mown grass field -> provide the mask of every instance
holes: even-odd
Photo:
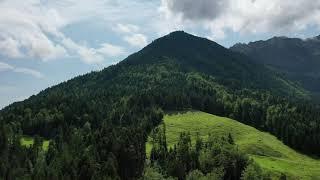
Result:
[[[34,140],[33,138],[28,136],[25,136],[21,138],[20,142],[22,146],[30,147],[32,144],[33,146]],[[44,140],[43,143],[42,147],[44,151],[47,151],[49,146],[49,142],[51,141],[48,140]]]
[[[190,111],[186,112],[165,114],[164,121],[166,129],[167,142],[169,146],[176,143],[181,132],[189,131],[194,137],[198,131],[203,138],[206,139],[209,133],[221,136],[227,135],[229,132],[233,135],[234,139],[240,150],[245,152],[252,158],[266,171],[271,172],[275,178],[282,173],[286,174],[291,179],[320,179],[320,161],[299,153],[285,145],[275,137],[268,133],[262,132],[252,127],[245,125],[234,120],[205,113],[196,111]],[[147,154],[149,154],[151,147],[149,141],[146,146]]]

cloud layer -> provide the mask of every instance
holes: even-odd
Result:
[[[72,56],[77,56],[84,62],[89,64],[96,63],[100,63],[109,57],[112,57],[123,53],[123,48],[106,42],[101,43],[99,48],[87,47],[86,45],[80,44],[65,35],[62,31],[63,28],[67,26],[81,21],[99,16],[103,12],[100,7],[112,6],[108,1],[88,0],[81,0],[77,1],[71,0],[44,1],[40,0],[26,0],[22,1],[18,0],[1,0],[0,5],[0,54],[9,58],[32,58],[39,59],[44,61],[69,57]]]
[[[57,0],[53,1],[33,0],[0,0],[0,55],[10,58],[31,58],[45,61],[70,57],[76,57],[88,64],[101,64],[111,57],[116,57],[129,52],[125,49],[144,47],[149,41],[150,37],[147,37],[146,32],[150,34],[163,35],[171,31],[181,29],[191,30],[191,32],[206,32],[206,36],[216,40],[225,38],[228,32],[233,32],[241,34],[258,34],[263,33],[284,34],[288,32],[296,32],[304,30],[310,27],[320,27],[320,0],[297,0],[293,1],[285,0],[162,0],[143,1],[113,0]],[[100,22],[115,33],[108,36],[120,35],[120,42],[130,46],[112,44],[106,40],[94,46],[81,40],[72,38],[63,33],[64,28],[78,23],[91,22]],[[158,5],[162,6],[157,10]]]
[[[229,5],[229,1],[227,0],[204,0],[200,1],[188,0],[166,0],[168,1],[163,1],[164,5],[171,11],[175,13],[181,13],[179,14],[183,16],[183,18],[193,20],[204,20],[202,19],[210,20],[219,16],[219,15],[223,13]]]
[[[66,54],[65,48],[48,38],[48,35],[57,36],[59,33],[58,29],[63,26],[64,23],[55,10],[38,7],[38,1],[32,0],[19,1],[14,0],[6,1],[5,0],[0,2],[0,9],[1,13],[0,18],[0,52],[5,55],[11,58],[17,58],[27,56],[44,60],[52,59],[60,57]]]
[[[36,78],[37,78],[41,79],[45,77],[44,76],[41,72],[31,69],[27,68],[15,67],[6,63],[0,62],[0,72],[10,71],[11,72],[19,73],[27,75],[30,75]]]
[[[140,33],[140,27],[136,26],[138,25],[128,24],[124,24],[118,23],[114,29],[113,27],[113,31],[114,31],[117,33],[121,33],[119,34],[123,36],[123,40],[127,42],[130,45],[134,47],[141,48],[147,45],[148,43],[148,39],[145,35]]]
[[[276,33],[291,32],[295,32],[303,30],[311,26],[315,26],[319,28],[320,24],[320,0],[297,0],[293,1],[285,0],[204,0],[200,1],[186,0],[162,0],[162,10],[166,15],[168,19],[178,19],[183,24],[194,22],[202,22],[202,26],[212,33],[212,37],[216,39],[225,37],[225,32],[230,31],[242,33],[265,33],[272,32]]]

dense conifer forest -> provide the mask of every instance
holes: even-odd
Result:
[[[98,72],[94,72],[81,76],[47,89],[24,101],[15,103],[0,111],[0,178],[5,179],[137,179],[142,177],[146,164],[145,144],[148,136],[161,122],[164,112],[194,109],[234,119],[263,131],[269,132],[294,149],[311,155],[320,156],[320,107],[310,100],[310,94],[296,83],[289,80],[274,71],[253,62],[247,56],[233,52],[211,41],[181,32],[175,32],[153,42],[148,46],[119,63]],[[206,141],[199,140],[198,145],[191,148],[188,133],[181,134],[180,141],[173,150],[161,144],[152,152],[151,161],[156,163],[168,174],[181,179],[193,176],[211,176],[224,179],[239,179],[246,169],[259,170],[253,162],[235,148],[232,142],[232,137],[213,137]],[[34,143],[29,147],[22,146],[20,140],[24,136],[34,136]],[[42,144],[43,139],[50,140],[49,149],[43,150]],[[173,166],[175,162],[183,162],[181,167]],[[218,152],[213,156],[207,157],[210,151]],[[219,163],[221,161],[221,165],[217,166],[210,163]]]
[[[320,89],[319,83],[320,81],[319,72],[320,64],[319,60],[320,56],[319,54],[320,44],[320,36],[305,39],[282,37],[274,37],[265,41],[260,41],[252,42],[248,44],[237,44],[230,48],[231,50],[243,53],[250,57],[254,61],[258,63],[266,65],[272,68],[277,70],[283,74],[290,79],[299,82],[303,87],[312,92],[313,96],[318,98]]]

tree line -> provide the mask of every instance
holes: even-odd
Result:
[[[144,145],[149,132],[161,123],[163,111],[172,110],[194,109],[222,116],[229,117],[262,130],[267,131],[275,135],[285,143],[298,150],[308,153],[319,155],[320,149],[320,114],[319,106],[307,102],[299,101],[276,95],[269,91],[258,89],[235,88],[231,86],[224,85],[213,76],[194,71],[187,71],[171,61],[145,65],[118,65],[107,68],[100,72],[94,72],[71,80],[43,91],[23,102],[15,103],[0,111],[1,133],[0,151],[2,159],[0,168],[2,177],[33,177],[37,173],[37,177],[55,177],[59,179],[89,179],[87,177],[119,179],[137,179],[142,175],[145,162],[145,152]],[[39,152],[36,146],[40,143],[35,143],[33,148],[24,148],[18,143],[22,135],[37,136],[51,140],[48,152]],[[36,166],[43,167],[39,173]]]
[[[243,179],[245,180],[250,179],[254,180],[271,179],[271,175],[263,172],[260,167],[256,164],[245,154],[239,151],[237,147],[234,143],[233,137],[230,133],[225,136],[220,136],[209,134],[207,139],[203,140],[198,134],[193,141],[189,132],[182,132],[179,137],[178,142],[169,148],[166,142],[165,125],[156,128],[152,133],[151,136],[152,149],[150,155],[150,162],[149,167],[155,169],[159,174],[157,175],[165,179],[175,178],[181,180],[206,179],[214,180],[231,179],[238,180]],[[144,178],[148,180],[148,176],[151,180],[154,174],[145,173]]]

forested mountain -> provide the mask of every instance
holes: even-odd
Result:
[[[288,96],[293,95],[297,97],[308,96],[302,88],[278,75],[266,68],[253,62],[245,55],[231,51],[218,44],[207,39],[194,36],[181,31],[177,31],[170,34],[155,41],[141,51],[132,55],[119,64],[128,64],[129,65],[140,64],[153,64],[168,59],[172,60],[180,66],[181,70],[186,71],[194,71],[213,76],[219,83],[233,89],[238,90],[246,88],[272,91],[275,94]]]
[[[162,120],[163,111],[181,110],[190,108],[232,118],[262,130],[269,131],[291,147],[304,152],[320,155],[320,124],[319,107],[308,102],[309,93],[296,84],[286,79],[261,65],[254,62],[246,56],[227,49],[211,41],[179,31],[170,34],[155,41],[140,51],[130,56],[118,64],[109,67],[99,72],[94,72],[81,76],[47,89],[32,97],[22,102],[15,103],[0,111],[0,157],[0,176],[5,179],[20,178],[44,179],[49,177],[54,179],[138,179],[142,174],[145,162],[145,144],[148,135]],[[51,140],[47,152],[41,151],[41,137],[37,139],[31,149],[20,146],[21,135],[38,136]]]
[[[279,71],[284,74],[292,80],[296,81],[302,84],[302,86],[311,91],[317,94],[320,94],[320,75],[319,71],[320,67],[320,36],[312,38],[303,40],[304,39],[281,37],[275,37],[266,41],[262,41],[252,42],[248,44],[237,44],[231,48],[231,50],[243,53],[249,56],[256,62],[264,64],[269,66],[274,69]]]

